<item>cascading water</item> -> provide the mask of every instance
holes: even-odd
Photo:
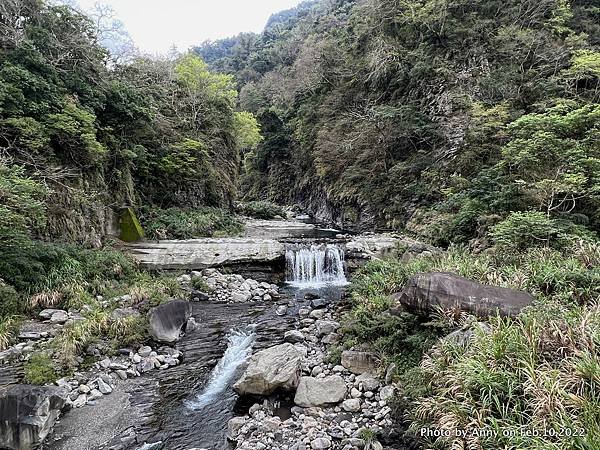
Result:
[[[336,285],[344,285],[348,283],[344,272],[344,251],[339,247],[332,244],[313,244],[309,246],[303,245],[295,245],[289,246],[286,250],[287,274],[287,282],[293,285],[309,287],[315,286]]]
[[[250,329],[245,331],[232,331],[228,338],[228,346],[223,356],[213,370],[208,383],[202,393],[198,394],[194,400],[186,400],[185,405],[190,409],[196,411],[201,409],[215,402],[221,392],[228,388],[237,372],[238,368],[245,363],[248,358],[251,354],[255,336],[254,330],[250,327]]]

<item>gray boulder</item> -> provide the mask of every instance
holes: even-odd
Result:
[[[10,385],[0,395],[0,448],[15,450],[29,450],[40,445],[50,432],[65,405],[68,393],[62,388],[51,386]]]
[[[349,370],[351,372],[359,375],[365,373],[374,373],[379,365],[379,360],[374,353],[350,350],[342,351],[341,362],[342,366]]]
[[[149,314],[150,335],[157,341],[164,343],[173,343],[179,340],[180,335],[189,318],[191,317],[191,306],[189,302],[185,300],[173,300],[173,301],[160,305],[152,309]]]
[[[234,388],[240,395],[254,394],[257,395],[268,395],[278,389],[289,390],[293,390],[298,386],[301,370],[302,355],[298,349],[293,345],[289,343],[279,345],[262,350],[252,355],[249,361],[248,366],[241,378],[235,383]]]
[[[420,314],[428,314],[436,307],[441,307],[445,309],[458,309],[484,318],[497,313],[504,316],[514,317],[525,307],[531,305],[533,297],[528,293],[511,289],[481,284],[451,273],[434,272],[418,274],[410,279],[402,292],[392,295],[394,299],[403,306]],[[393,315],[397,310],[392,310]]]
[[[323,378],[301,377],[294,400],[295,404],[302,407],[309,407],[322,406],[330,404],[336,404],[340,402],[344,399],[347,390],[346,385],[342,377],[338,375],[335,375]]]

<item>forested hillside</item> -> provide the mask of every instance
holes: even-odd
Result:
[[[198,222],[195,231],[201,235],[239,229],[239,224],[227,215],[236,196],[241,149],[255,146],[260,138],[258,125],[252,114],[236,110],[237,90],[232,76],[212,73],[200,58],[191,54],[161,59],[152,59],[132,54],[126,63],[118,64],[100,44],[101,32],[90,18],[67,6],[51,6],[39,0],[10,0],[0,3],[0,297],[0,317],[22,312],[31,294],[39,294],[51,304],[79,295],[64,294],[68,286],[95,291],[91,278],[105,278],[92,253],[82,253],[82,248],[101,246],[108,234],[114,235],[119,210],[125,205],[140,208],[145,215],[150,238],[154,228],[171,228],[194,221]],[[130,263],[117,254],[98,255],[105,265]],[[54,243],[80,243],[83,247],[61,247]],[[189,219],[185,208],[196,208],[195,216]],[[14,288],[23,300],[16,300]]]
[[[286,203],[300,202],[321,216],[347,226],[359,225],[411,230],[440,244],[480,238],[473,244],[484,245],[491,232],[500,242],[529,230],[522,239],[542,242],[569,234],[582,235],[600,230],[599,189],[600,8],[592,1],[436,1],[368,0],[364,1],[305,2],[296,9],[276,17],[261,35],[244,34],[223,42],[207,43],[195,50],[216,70],[235,75],[240,89],[240,106],[258,115],[265,139],[256,150],[245,154],[243,184],[248,196]]]

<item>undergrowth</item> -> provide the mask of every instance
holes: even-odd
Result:
[[[379,351],[385,362],[396,361],[401,391],[395,402],[406,419],[413,424],[409,432],[418,437],[421,429],[446,430],[452,437],[420,438],[426,448],[447,449],[600,449],[600,319],[600,244],[581,240],[565,251],[546,248],[534,248],[515,254],[491,250],[479,255],[470,254],[466,249],[455,247],[440,255],[413,259],[406,263],[393,259],[369,262],[354,277],[351,293],[353,308],[343,324],[344,346],[366,345]],[[440,309],[425,319],[404,311],[388,312],[393,306],[389,294],[400,291],[408,279],[416,273],[432,271],[452,272],[482,283],[524,290],[534,295],[535,303],[514,319],[489,317],[490,332],[484,332],[478,327],[466,345],[439,338],[460,327],[465,330],[478,319],[466,315],[457,320]],[[455,436],[455,430],[462,430],[467,435]]]
[[[243,223],[228,211],[220,208],[206,207],[191,209],[173,208],[168,209],[142,208],[140,215],[140,220],[147,236],[152,239],[187,239],[203,237],[222,237],[239,235],[244,229]]]

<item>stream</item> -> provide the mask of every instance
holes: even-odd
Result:
[[[347,282],[342,248],[336,244],[328,243],[326,237],[332,237],[334,230],[310,232],[303,228],[301,233],[295,230],[286,243],[286,282],[280,286],[281,297],[275,301],[238,303],[192,302],[192,314],[199,326],[184,336],[177,345],[177,349],[183,352],[184,358],[182,364],[164,371],[158,371],[149,376],[126,380],[124,384],[130,403],[123,415],[124,424],[130,421],[129,426],[102,448],[115,449],[121,448],[147,450],[154,449],[184,450],[193,448],[217,450],[233,449],[233,445],[226,440],[227,422],[234,416],[246,414],[253,403],[266,401],[276,403],[279,408],[277,414],[284,420],[290,416],[292,398],[249,398],[239,399],[232,386],[242,374],[248,357],[254,352],[283,342],[284,332],[298,328],[298,310],[311,302],[304,297],[308,292],[329,301],[338,301]],[[74,443],[68,439],[58,439],[49,448],[53,450],[73,449]],[[64,424],[58,423],[56,435],[67,437]],[[277,306],[288,306],[285,315],[276,315]],[[130,445],[124,444],[128,435],[137,437]]]

